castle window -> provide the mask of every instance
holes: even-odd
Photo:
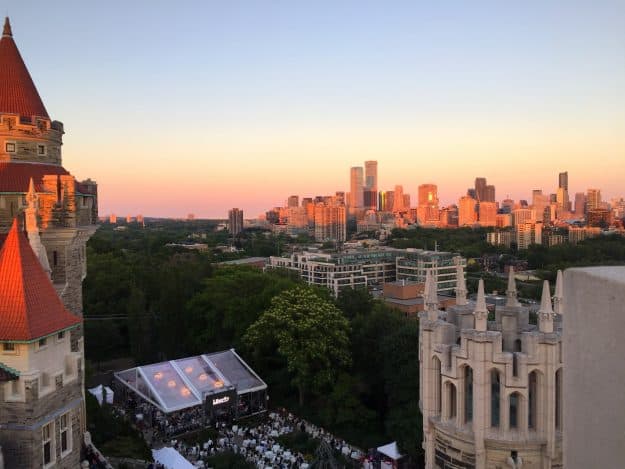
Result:
[[[8,153],[15,153],[16,151],[16,144],[13,142],[6,142],[5,145],[5,151]]]
[[[528,427],[531,429],[537,429],[537,396],[538,386],[537,384],[538,380],[536,371],[529,374],[528,381]]]
[[[518,361],[517,354],[515,351],[513,354],[513,361],[512,365],[513,371],[512,369],[513,375],[514,377],[518,376]]]
[[[435,398],[435,407],[436,411],[440,416],[441,410],[441,378],[442,380],[441,371],[441,363],[437,356],[432,358],[434,373],[434,386],[435,390],[434,394]]]
[[[3,345],[3,351],[6,353],[15,353],[16,350],[15,343],[9,342],[4,342]]]
[[[456,398],[456,386],[451,383],[447,383],[448,406],[447,413],[447,418],[451,420],[455,418],[456,416],[457,403]]]
[[[491,427],[499,427],[500,423],[500,392],[501,386],[500,375],[498,370],[492,370],[490,374],[491,378]]]
[[[58,265],[58,253],[55,249],[55,251],[53,251],[53,265],[56,266]]]
[[[472,369],[469,365],[464,368],[464,401],[465,405],[464,414],[464,420],[466,424],[472,422],[473,410],[473,374]]]
[[[60,435],[61,453],[61,457],[64,457],[72,451],[71,423],[70,412],[63,414],[60,418]]]
[[[518,422],[519,398],[519,393],[514,393],[509,396],[509,425],[510,429],[518,429]]]
[[[37,147],[37,151],[38,155],[42,156],[46,155],[46,146],[44,145],[39,144]]]
[[[555,377],[555,426],[559,431],[562,427],[562,370],[561,368],[556,371]]]
[[[52,421],[42,427],[42,440],[43,458],[43,462],[44,468],[51,467],[53,464],[55,459],[53,438],[54,432],[54,422]]]
[[[11,382],[11,394],[14,396],[19,396],[20,392],[19,387],[19,381],[20,380],[16,379]]]

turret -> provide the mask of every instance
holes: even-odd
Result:
[[[487,331],[488,314],[488,310],[486,305],[484,289],[484,283],[483,279],[480,279],[478,285],[477,299],[474,312],[475,322],[475,329],[478,331]]]
[[[516,307],[520,305],[517,298],[517,292],[515,278],[515,273],[514,268],[510,265],[508,280],[508,284],[506,292],[507,299],[506,303],[506,307]]]
[[[557,274],[555,290],[554,299],[554,311],[556,314],[563,315],[563,278],[562,271],[558,270]]]
[[[457,271],[456,298],[456,305],[461,306],[467,305],[467,291],[466,284],[463,267],[459,262],[456,267]]]
[[[553,320],[554,315],[552,307],[549,283],[546,279],[543,284],[543,287],[540,310],[538,311],[539,329],[540,332],[549,333],[553,333]]]
[[[424,292],[424,297],[425,309],[427,313],[428,320],[435,321],[438,319],[439,310],[438,309],[438,302],[437,283],[434,277],[431,269],[428,269],[426,273],[426,278]]]

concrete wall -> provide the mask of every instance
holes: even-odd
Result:
[[[625,368],[623,361],[625,354],[625,267],[571,268],[564,273],[564,333],[563,344],[564,366],[563,386],[564,466],[567,469],[607,468],[625,467]]]

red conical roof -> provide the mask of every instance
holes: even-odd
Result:
[[[67,311],[55,290],[50,279],[43,269],[29,242],[15,220],[0,252],[0,341],[28,341],[43,337],[79,324],[81,319]]]
[[[25,64],[13,39],[8,16],[5,21],[2,38],[0,40],[0,112],[12,113],[27,117],[36,116],[49,118],[48,114]]]

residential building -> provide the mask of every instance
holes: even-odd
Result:
[[[485,201],[478,204],[478,222],[480,226],[487,227],[492,227],[497,225],[497,204],[494,202],[489,202]]]
[[[363,167],[352,167],[350,170],[350,183],[349,206],[349,210],[350,216],[355,216],[363,210],[364,206],[364,196],[363,189],[364,185],[363,176]]]
[[[415,249],[380,248],[371,249],[352,249],[340,252],[330,253],[311,251],[297,252],[288,257],[270,257],[267,268],[284,268],[295,271],[308,283],[327,287],[337,295],[342,288],[365,287],[400,280],[423,283],[428,269],[434,269],[438,291],[441,293],[453,291],[455,287],[456,265],[466,266],[466,261],[457,254],[446,252]]]
[[[346,231],[346,211],[344,205],[333,205],[322,203],[316,203],[314,209],[314,214],[315,240],[319,242],[325,242],[329,241],[339,243],[345,242],[347,236]]]
[[[464,196],[459,199],[458,208],[458,224],[460,227],[465,226],[473,226],[477,221],[476,207],[477,201],[473,198],[469,196]]]
[[[229,229],[231,237],[236,237],[243,229],[243,211],[238,208],[233,208],[228,212],[229,224]]]

